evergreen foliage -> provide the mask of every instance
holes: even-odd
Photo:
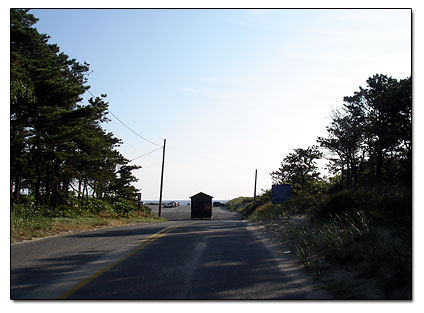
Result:
[[[22,193],[27,193],[33,196],[34,202],[30,205],[41,206],[51,210],[68,209],[73,196],[87,202],[92,198],[123,203],[128,200],[134,204],[137,189],[130,184],[137,180],[130,172],[140,167],[127,164],[130,162],[115,149],[123,142],[111,133],[106,132],[102,127],[102,123],[107,123],[108,104],[105,100],[106,95],[89,99],[88,104],[81,104],[83,94],[90,88],[87,84],[87,75],[89,71],[89,64],[79,62],[60,51],[57,45],[48,43],[49,37],[45,34],[40,34],[34,26],[38,20],[26,10],[11,9],[11,54],[10,63],[11,73],[10,82],[11,86],[10,127],[11,179],[10,191],[12,208],[22,200]],[[119,205],[120,210],[128,211],[128,205]]]
[[[362,283],[365,287],[369,279],[377,281],[381,299],[412,299],[412,82],[411,77],[399,81],[385,75],[377,74],[368,79],[366,88],[361,87],[353,96],[345,97],[343,107],[332,112],[332,121],[327,128],[328,136],[318,138],[319,147],[315,146],[296,150],[284,158],[279,169],[271,173],[274,184],[287,183],[292,184],[293,194],[284,204],[271,204],[271,190],[267,190],[257,198],[256,203],[250,199],[236,198],[227,203],[228,208],[239,212],[251,220],[273,220],[264,227],[275,230],[277,240],[283,239],[304,265],[312,270],[318,279],[326,282],[336,298],[349,299],[367,299],[367,294],[359,292]],[[315,162],[323,156],[327,158],[332,177],[322,179]],[[356,282],[352,285],[345,281],[344,275],[338,282],[332,271],[333,266],[340,267],[344,273],[350,273]],[[336,283],[347,287],[339,288],[330,287]]]
[[[319,192],[319,184],[320,178],[316,161],[322,157],[322,153],[319,151],[317,146],[313,146],[305,149],[299,148],[295,150],[283,159],[281,166],[278,170],[271,173],[271,176],[275,184],[291,184],[294,192],[297,194],[307,193],[307,194]]]
[[[381,74],[377,74],[368,79],[366,88],[361,87],[353,96],[345,97],[342,109],[333,112],[332,122],[327,128],[328,138],[318,137],[318,143],[330,152],[330,167],[333,173],[341,176],[341,184],[346,187],[367,186],[378,186],[384,184],[391,184],[412,186],[412,82],[411,77],[399,81],[391,77]]]

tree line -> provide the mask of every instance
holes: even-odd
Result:
[[[412,84],[411,77],[398,80],[383,74],[377,74],[368,78],[366,87],[361,87],[351,96],[344,97],[342,106],[332,112],[326,135],[317,138],[316,144],[306,148],[298,148],[284,157],[279,168],[270,173],[275,184],[287,183],[292,185],[292,196],[282,204],[272,204],[272,190],[267,190],[255,200],[247,198],[236,198],[226,206],[240,212],[251,220],[277,219],[277,225],[283,225],[285,241],[303,264],[311,270],[323,284],[329,281],[333,268],[340,268],[352,274],[356,286],[340,281],[343,288],[329,289],[336,298],[368,299],[368,292],[357,292],[371,279],[377,283],[373,289],[381,294],[381,299],[411,299],[412,291]],[[323,177],[318,168],[317,161],[326,158],[330,177]],[[329,267],[323,268],[321,263],[326,263]]]
[[[81,103],[83,94],[89,89],[87,77],[89,73],[89,63],[81,63],[62,52],[57,45],[48,43],[49,35],[40,34],[34,26],[38,20],[26,10],[12,8],[10,28],[10,95],[11,99],[10,112],[10,155],[11,175],[10,194],[12,206],[19,201],[23,193],[34,196],[36,204],[54,209],[66,204],[70,197],[77,197],[81,199],[92,197],[109,200],[118,199],[134,199],[137,189],[130,184],[137,180],[131,172],[140,167],[133,164],[115,149],[123,142],[111,133],[102,128],[102,124],[108,122],[108,104],[105,100],[106,95],[90,98],[86,104]]]
[[[317,137],[317,144],[305,149],[299,148],[284,158],[279,169],[270,173],[274,183],[291,183],[295,193],[315,194],[323,190],[325,182],[320,175],[316,161],[320,159],[325,155],[328,161],[328,168],[333,176],[328,181],[340,189],[347,188],[370,187],[389,185],[405,186],[411,189],[412,183],[412,82],[411,77],[399,80],[380,74],[376,74],[368,79],[366,88],[361,87],[351,96],[344,97],[342,107],[333,111],[331,115],[331,122],[327,129],[327,137]]]

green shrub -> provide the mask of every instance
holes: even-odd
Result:
[[[148,217],[154,217],[155,215],[152,210],[152,209],[144,205],[135,205],[135,208],[129,212],[130,216],[137,217],[141,216]]]
[[[270,202],[265,202],[265,203],[258,207],[248,215],[248,218],[252,220],[272,219],[280,215],[282,211],[281,205],[276,205],[272,204],[272,202],[268,201]]]
[[[250,202],[253,201],[253,197],[238,197],[227,202],[226,205],[227,208],[233,211],[239,210],[239,208],[244,207]]]
[[[349,189],[341,191],[336,193],[328,195],[318,208],[317,208],[316,215],[320,217],[326,217],[332,214],[341,214],[349,212],[359,207],[359,204],[353,191]]]
[[[322,195],[314,195],[316,196],[307,195],[303,196],[295,195],[290,197],[286,202],[282,204],[282,210],[290,214],[299,213],[313,212],[317,211],[321,204]]]
[[[389,292],[394,289],[412,283],[412,252],[400,238],[391,236],[385,236],[383,237],[379,236],[377,241],[378,245],[372,248],[368,257],[372,258],[373,264],[375,264],[384,283],[385,292]]]
[[[108,212],[112,210],[112,206],[107,202],[103,200],[96,198],[88,198],[87,203],[86,201],[85,207],[86,211],[94,215],[98,215],[100,212],[104,211],[108,211]]]
[[[409,189],[394,188],[384,193],[381,199],[381,204],[380,204],[383,209],[385,214],[392,218],[401,217],[412,216],[412,191]]]
[[[112,208],[113,211],[120,216],[127,217],[128,217],[130,212],[137,209],[137,205],[132,201],[125,199],[118,199],[113,203]]]
[[[30,196],[22,195],[19,202],[12,205],[11,212],[12,216],[19,218],[23,220],[31,220],[39,217],[44,215],[46,212],[46,208],[38,205],[36,203],[34,196]]]

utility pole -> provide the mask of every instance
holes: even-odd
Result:
[[[256,202],[256,192],[257,178],[257,168],[255,171],[255,177],[254,192],[254,205]]]
[[[163,150],[162,170],[161,175],[160,193],[159,204],[159,209],[158,214],[160,218],[161,216],[162,198],[163,183],[164,165],[165,157],[165,153],[166,139],[164,139]]]

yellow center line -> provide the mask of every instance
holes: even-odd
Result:
[[[118,264],[122,262],[130,257],[148,245],[152,243],[158,239],[164,236],[168,233],[183,225],[176,225],[174,226],[170,226],[156,233],[149,236],[141,241],[140,245],[139,245],[134,249],[127,254],[116,261],[100,270],[94,274],[88,277],[75,285],[69,290],[61,294],[57,299],[65,299],[101,275],[114,267]]]

